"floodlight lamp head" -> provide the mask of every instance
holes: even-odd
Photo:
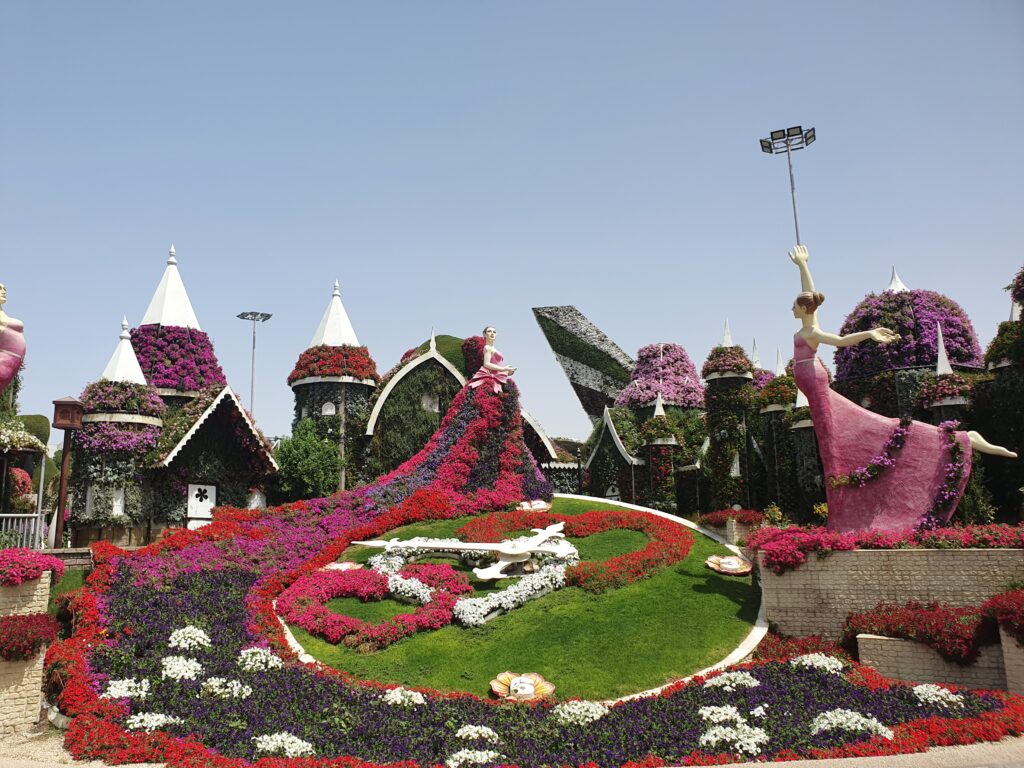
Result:
[[[787,129],[786,134],[787,138],[799,137],[803,134],[802,127],[798,125],[799,126],[794,126]]]
[[[804,137],[805,144],[809,145],[816,140],[816,133],[813,127],[806,130],[803,135]]]
[[[786,134],[785,130],[775,130],[771,132],[770,137],[771,141],[783,140]]]
[[[772,142],[768,139],[761,139],[760,144],[761,149],[764,153],[773,154]]]

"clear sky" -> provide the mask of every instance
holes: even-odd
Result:
[[[436,332],[464,336],[497,325],[499,348],[518,370],[525,404],[551,434],[583,438],[590,426],[529,310],[536,305],[574,304],[632,356],[647,342],[680,342],[699,367],[729,318],[736,343],[756,342],[770,368],[778,345],[788,359],[795,325],[788,309],[800,282],[785,254],[794,241],[785,158],[762,155],[756,142],[771,130],[797,124],[816,127],[819,142],[794,157],[801,230],[819,289],[829,297],[820,314],[825,330],[835,330],[862,295],[885,288],[893,263],[908,286],[943,291],[968,311],[984,347],[1010,311],[1005,286],[1020,266],[1024,227],[1024,3],[1016,1],[815,3],[579,2],[34,2],[0,2],[0,281],[9,285],[8,313],[25,321],[28,350],[22,411],[52,414],[51,402],[97,379],[116,343],[121,315],[138,324],[163,271],[172,241],[193,304],[232,385],[248,405],[251,325],[234,318],[243,309],[274,313],[258,334],[256,418],[269,435],[287,434],[293,407],[285,378],[315,330],[337,277],[353,325],[383,374],[409,348]]]

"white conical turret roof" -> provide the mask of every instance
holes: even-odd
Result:
[[[726,319],[724,329],[723,340],[721,346],[726,347],[730,347],[734,346],[729,323],[728,319]]]
[[[172,243],[166,267],[160,282],[140,324],[141,325],[152,325],[175,326],[201,330],[178,269],[175,249]]]
[[[1021,305],[1017,302],[1015,300],[1011,300],[1011,306],[1010,321],[1019,321],[1021,318]]]
[[[147,382],[130,341],[129,325],[126,316],[122,321],[122,329],[119,340],[114,352],[100,377],[110,381],[125,382],[146,385]]]
[[[325,345],[330,346],[360,346],[353,327],[342,303],[339,283],[336,279],[330,302],[310,343],[310,347]]]
[[[782,376],[786,374],[786,370],[785,365],[782,357],[781,350],[777,345],[777,353],[775,371],[775,376]]]
[[[885,290],[899,293],[900,292],[909,292],[910,290],[902,281],[898,275],[894,266],[893,265],[891,278],[889,286]]]
[[[953,372],[945,347],[941,325],[937,321],[936,325],[937,331],[937,354],[936,375],[952,374]]]
[[[758,351],[756,339],[754,339],[752,345],[751,361],[754,368],[761,368],[761,362]]]
[[[794,404],[796,408],[805,407],[809,407],[809,402],[806,396],[803,391],[798,388],[796,400]]]
[[[664,403],[661,392],[659,391],[656,398],[655,402],[655,406],[653,414],[653,417],[661,416],[665,418],[666,414],[664,407]]]

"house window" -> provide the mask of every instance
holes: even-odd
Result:
[[[438,413],[440,412],[440,408],[439,395],[436,393],[428,393],[423,394],[421,398],[421,405],[422,409],[429,412]]]
[[[620,490],[616,484],[612,484],[606,489],[605,496],[606,498],[617,501],[620,500]]]
[[[332,416],[336,414],[336,405],[332,402],[326,402],[322,405],[321,412],[321,416]]]
[[[300,418],[304,419],[309,417],[310,412],[308,404],[304,404],[301,409],[301,413]]]

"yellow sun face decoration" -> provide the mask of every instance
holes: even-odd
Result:
[[[497,676],[490,684],[491,689],[498,697],[519,701],[526,701],[551,697],[555,689],[554,685],[537,673],[520,674],[515,672],[505,671]]]

